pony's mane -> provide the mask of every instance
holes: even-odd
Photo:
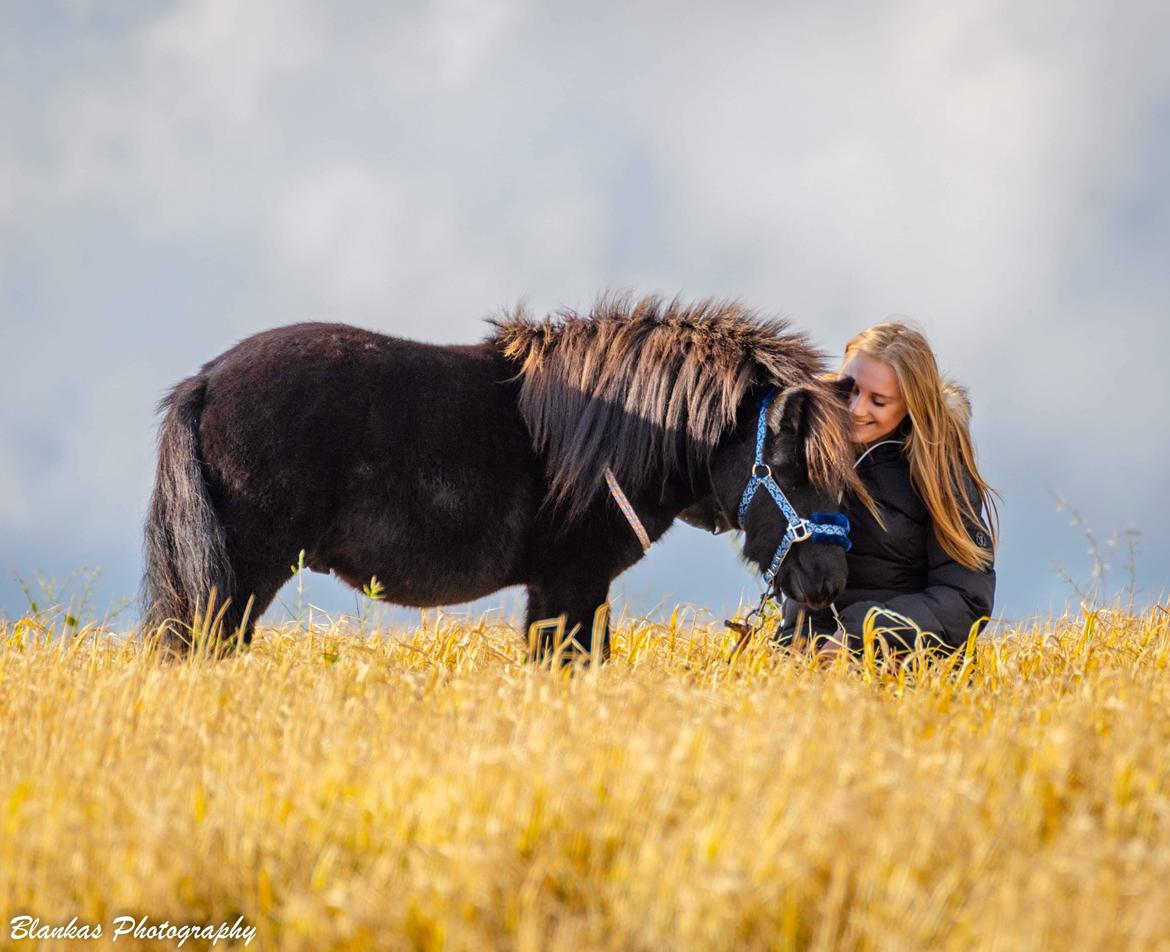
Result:
[[[538,449],[547,454],[553,502],[566,505],[571,515],[580,514],[598,492],[607,463],[626,489],[638,489],[684,460],[692,475],[705,467],[716,444],[735,425],[737,409],[753,387],[801,385],[808,388],[806,457],[811,481],[834,494],[855,483],[847,413],[829,382],[822,379],[824,356],[803,334],[789,332],[786,320],[763,320],[739,303],[706,299],[689,305],[652,296],[605,295],[586,316],[566,309],[536,322],[520,307],[490,322],[496,327],[489,340],[518,365],[521,382],[519,409]]]

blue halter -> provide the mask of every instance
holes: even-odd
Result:
[[[750,504],[760,486],[764,487],[787,519],[788,525],[764,577],[766,584],[771,587],[785,557],[793,544],[804,541],[825,542],[839,545],[847,551],[851,548],[849,519],[843,514],[813,512],[808,520],[800,518],[773,477],[770,468],[763,459],[767,425],[766,420],[768,408],[779,391],[774,387],[760,399],[754,461],[750,477],[738,509],[738,520],[741,527]]]

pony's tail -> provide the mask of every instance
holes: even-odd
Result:
[[[198,454],[197,429],[205,397],[206,377],[198,376],[182,381],[161,402],[158,409],[165,414],[159,428],[157,473],[145,528],[145,573],[143,583],[143,634],[148,637],[157,635],[162,649],[184,653],[193,645],[196,628],[210,629],[211,617],[200,627],[196,616],[221,610],[233,595],[234,579],[226,548],[224,527],[211,503]]]

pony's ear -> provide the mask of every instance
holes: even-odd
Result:
[[[787,432],[798,434],[802,431],[809,398],[808,392],[804,387],[794,386],[784,390],[774,400],[768,411],[768,426],[774,432]]]
[[[854,378],[848,375],[841,375],[833,381],[833,386],[838,396],[845,401],[848,402],[852,394],[852,389],[855,383]]]

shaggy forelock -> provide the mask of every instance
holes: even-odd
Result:
[[[652,478],[662,478],[680,461],[694,472],[707,464],[715,444],[735,425],[737,409],[753,387],[802,385],[810,388],[805,449],[811,481],[832,493],[854,482],[847,414],[830,386],[820,381],[825,356],[801,333],[790,332],[784,319],[762,319],[739,303],[706,299],[690,305],[649,295],[636,300],[624,295],[605,295],[586,316],[566,309],[537,322],[519,308],[492,322],[496,329],[491,338],[520,368],[520,410],[538,449],[547,454],[552,498],[578,515],[596,495],[607,463],[627,489],[638,489]]]

